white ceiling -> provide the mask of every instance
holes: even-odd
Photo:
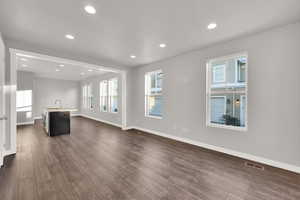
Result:
[[[126,66],[135,66],[152,62],[176,55],[180,53],[244,35],[264,30],[272,27],[297,21],[300,19],[300,0],[192,0],[50,0],[46,1],[38,0],[0,0],[0,30],[7,39],[25,42],[29,44],[88,57],[109,60],[119,65]],[[97,10],[96,15],[88,15],[84,10],[85,4],[93,4]],[[212,31],[207,30],[207,25],[211,22],[217,22],[218,28]],[[68,40],[63,36],[69,33],[75,35],[75,40]],[[159,43],[167,43],[167,48],[158,48]],[[135,59],[130,58],[131,54],[137,55]]]
[[[76,65],[67,63],[61,63],[34,58],[25,57],[21,56],[17,56],[17,70],[20,71],[34,72],[35,76],[48,78],[68,80],[72,80],[77,81],[85,79],[88,77],[94,76],[106,73],[108,72],[96,68],[92,68],[87,66],[81,65]],[[59,66],[62,65],[64,66]]]

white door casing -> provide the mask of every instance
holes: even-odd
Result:
[[[3,144],[4,146],[4,140],[5,126],[5,122],[6,118],[5,116],[4,97],[4,93],[5,75],[5,51],[4,44],[2,40],[1,33],[0,34],[0,168],[3,164],[4,150]]]

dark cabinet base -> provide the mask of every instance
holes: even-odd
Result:
[[[70,112],[50,112],[49,115],[49,136],[56,136],[66,134],[70,134]]]

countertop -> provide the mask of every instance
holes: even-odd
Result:
[[[78,111],[78,109],[74,108],[46,108],[45,111],[48,112],[74,112]]]

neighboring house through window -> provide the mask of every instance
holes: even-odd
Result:
[[[247,128],[247,54],[240,54],[238,55],[231,56],[210,60],[207,64],[207,125],[216,127],[233,128],[233,129],[246,130]]]
[[[220,64],[222,65],[217,65],[213,66],[213,83],[216,83],[225,82],[226,65],[224,64]]]
[[[157,118],[161,118],[162,116],[162,88],[163,74],[161,70],[150,72],[149,72],[145,74],[145,116]]]

